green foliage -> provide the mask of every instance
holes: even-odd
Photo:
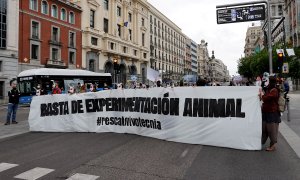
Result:
[[[265,72],[269,72],[269,57],[268,53],[266,49],[264,49],[264,50],[258,53],[252,55],[248,57],[244,57],[239,60],[238,65],[238,73],[249,79],[250,78],[255,77],[259,75],[261,75]],[[294,78],[300,78],[300,48],[294,48],[296,56],[297,57],[287,57],[287,53],[285,53],[286,57],[284,62],[288,62],[289,64],[289,72],[288,76]],[[281,65],[279,64],[277,56],[276,49],[282,49],[282,47],[275,45],[273,48],[273,53],[272,51],[273,59],[273,72],[276,73],[280,73],[281,69],[277,68]]]

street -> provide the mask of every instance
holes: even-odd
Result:
[[[300,179],[300,159],[295,152],[298,149],[293,149],[280,132],[279,136],[277,150],[276,152],[257,151],[245,151],[215,147],[171,142],[129,134],[105,133],[61,133],[23,132],[26,130],[29,107],[21,107],[18,112],[17,118],[20,123],[16,125],[4,126],[4,118],[2,118],[0,130],[0,178],[5,180],[14,179],[73,179],[116,179],[210,179],[288,179],[295,180]],[[284,121],[284,123],[294,131],[299,136],[299,122],[300,122],[298,109],[300,104],[300,93],[295,94],[291,94],[291,122]],[[6,110],[4,106],[0,110],[1,117],[6,117]],[[13,132],[3,131],[9,127]],[[8,136],[10,132],[13,136]]]

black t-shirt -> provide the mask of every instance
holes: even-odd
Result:
[[[9,99],[9,103],[18,104],[19,102],[20,93],[19,92],[16,88],[14,88],[8,92]]]

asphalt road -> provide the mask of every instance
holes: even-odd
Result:
[[[169,142],[160,140],[133,135],[108,133],[97,134],[93,133],[26,133],[21,135],[0,140],[0,163],[18,164],[16,167],[0,172],[0,179],[5,180],[14,179],[15,176],[37,167],[54,170],[39,179],[66,179],[74,174],[78,173],[99,176],[99,179],[152,179],[263,179],[284,179],[295,180],[300,179],[300,160],[282,137],[280,137],[277,152],[253,151],[244,151],[222,148]]]
[[[20,135],[2,139],[0,139],[0,180],[21,179],[26,179],[26,173],[32,180],[34,176],[40,173],[40,179],[66,179],[70,177],[81,176],[81,180],[106,179],[127,180],[184,179],[245,179],[300,180],[300,159],[281,135],[278,141],[277,151],[273,152],[259,151],[245,151],[214,147],[170,142],[134,135],[110,133],[25,133]],[[24,107],[19,109],[17,118],[20,123],[25,123],[28,117],[28,108]],[[1,118],[6,114],[5,108],[0,111]],[[38,168],[38,173],[30,170]],[[9,125],[13,128],[18,126]]]

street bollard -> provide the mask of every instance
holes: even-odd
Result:
[[[286,97],[287,113],[287,121],[290,122],[290,112],[289,101],[289,97]]]

